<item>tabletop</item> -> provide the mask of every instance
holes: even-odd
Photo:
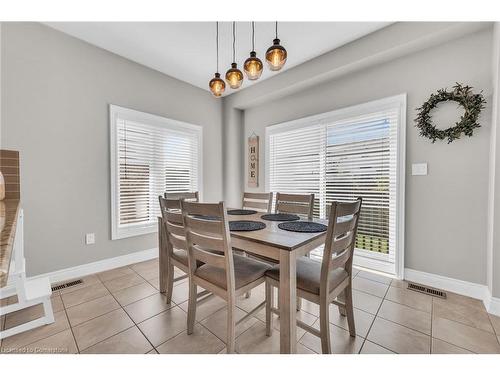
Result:
[[[247,220],[264,222],[266,224],[266,228],[260,230],[250,231],[231,231],[231,236],[237,238],[251,241],[268,245],[282,249],[292,251],[313,241],[321,237],[326,235],[326,232],[308,233],[293,232],[280,229],[277,225],[283,221],[267,221],[260,217],[266,213],[256,213],[258,214],[246,215],[228,215],[229,221],[242,220]],[[323,224],[328,225],[328,221],[323,219],[314,219],[310,221]]]

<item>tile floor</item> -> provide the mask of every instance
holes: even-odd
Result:
[[[225,353],[225,302],[213,296],[198,306],[197,321],[193,335],[186,335],[187,300],[188,286],[186,278],[174,286],[173,303],[166,306],[164,296],[158,292],[158,260],[152,260],[85,277],[84,283],[53,294],[52,300],[55,313],[55,323],[4,339],[0,347],[1,353]],[[406,283],[363,271],[356,271],[353,282],[357,337],[351,338],[348,333],[346,319],[339,315],[337,308],[332,305],[330,311],[332,350],[339,353],[500,353],[500,317],[488,315],[481,301],[450,293],[445,300],[406,290]],[[238,353],[279,353],[279,319],[275,316],[274,333],[270,338],[265,335],[265,313],[261,310],[256,316],[237,327],[236,349]],[[301,329],[297,329],[298,353],[313,354],[321,351],[320,340]],[[37,317],[41,314],[41,306],[36,306],[6,316],[0,323],[7,328]],[[253,291],[250,299],[238,299],[237,320],[265,299],[263,285]],[[305,322],[319,328],[318,306],[304,300],[299,318]],[[7,299],[0,303],[11,303]]]

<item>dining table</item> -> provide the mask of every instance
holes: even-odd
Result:
[[[313,233],[295,232],[284,230],[278,227],[279,221],[269,221],[261,218],[265,213],[260,212],[248,215],[234,215],[228,214],[228,221],[246,220],[263,222],[267,225],[262,229],[250,231],[231,231],[231,246],[236,249],[275,260],[279,263],[280,271],[279,303],[280,319],[280,353],[287,354],[296,353],[297,345],[297,327],[296,322],[297,304],[296,281],[296,266],[298,258],[307,254],[325,243],[326,232],[317,232]],[[313,222],[328,225],[327,220],[321,219],[312,219]],[[166,271],[160,266],[160,280],[164,278],[161,274]],[[160,228],[165,228],[161,224]]]

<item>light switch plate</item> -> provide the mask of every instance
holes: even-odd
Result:
[[[87,233],[85,237],[85,240],[87,245],[94,244],[95,242],[95,234],[93,233]]]
[[[427,163],[413,163],[412,166],[412,175],[427,175]]]

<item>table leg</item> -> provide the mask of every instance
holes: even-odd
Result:
[[[280,253],[280,288],[279,292],[280,312],[280,353],[296,353],[297,336],[296,331],[296,305],[297,301],[296,296],[296,254],[292,251],[282,251]]]
[[[158,238],[159,260],[159,283],[160,293],[166,293],[166,286],[167,276],[166,274],[168,270],[166,266],[166,255],[164,239],[164,232],[163,234],[164,228],[162,217],[158,217]]]

